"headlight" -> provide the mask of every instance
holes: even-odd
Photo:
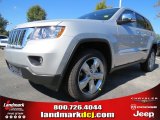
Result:
[[[49,26],[45,27],[39,27],[35,28],[33,32],[30,37],[31,40],[42,39],[57,38],[61,36],[65,29],[65,27],[63,26],[54,26],[48,27]]]

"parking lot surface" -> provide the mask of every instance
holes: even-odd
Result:
[[[145,91],[150,89],[160,84],[160,66],[159,68],[160,62],[160,57],[156,57],[156,66],[154,71],[149,73],[142,72],[139,67],[139,65],[137,65],[126,68],[116,71],[110,75],[108,77],[108,81],[105,86],[105,88],[100,96],[96,99],[94,100],[98,100],[111,99],[126,96],[131,95]],[[66,101],[73,102],[74,100],[67,95],[65,95],[63,91],[55,92],[48,89],[40,85],[33,84],[31,83],[27,80],[19,77],[11,73],[8,69],[5,62],[4,55],[4,51],[0,50],[0,95],[3,96],[22,100],[33,101],[54,102],[62,102]]]

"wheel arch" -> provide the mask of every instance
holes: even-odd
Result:
[[[150,48],[153,49],[154,49],[156,53],[157,51],[157,43],[153,43],[152,47]]]
[[[102,52],[102,53],[104,56],[106,58],[108,67],[107,66],[108,70],[109,73],[112,67],[112,52],[111,47],[108,41],[109,40],[104,39],[94,38],[89,38],[87,39],[81,39],[78,43],[73,49],[68,61],[67,62],[66,66],[65,66],[63,71],[62,73],[62,77],[63,79],[66,75],[70,67],[69,67],[73,62],[71,61],[73,61],[75,56],[82,50],[86,48],[87,49],[92,48],[90,49],[95,49],[101,52]]]

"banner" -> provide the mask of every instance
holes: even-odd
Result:
[[[85,102],[55,102],[51,103],[39,102],[33,102],[17,100],[9,98],[4,97],[0,97],[0,120],[7,120],[5,119],[12,120],[18,119],[23,120],[38,120],[45,119],[45,120],[49,119],[56,120],[61,119],[59,120],[68,119],[80,120],[85,119],[93,119],[97,120],[99,119],[126,120],[160,120],[160,95],[159,91],[160,89],[160,85],[159,85],[154,88],[150,90],[137,94],[125,97],[113,99],[97,101]]]

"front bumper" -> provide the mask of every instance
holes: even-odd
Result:
[[[62,81],[61,79],[61,75],[63,75],[63,71],[71,53],[70,51],[68,52],[66,52],[70,43],[70,42],[73,38],[72,37],[64,36],[56,39],[36,40],[29,40],[24,48],[20,49],[16,48],[13,48],[10,46],[7,47],[4,52],[5,52],[5,58],[7,62],[8,63],[15,66],[20,68],[22,72],[22,77],[26,78],[33,81],[34,82],[42,84],[47,87],[55,90],[59,90],[58,89]],[[30,57],[41,57],[43,60],[41,64],[33,64],[34,60],[31,60]]]
[[[22,66],[23,68],[27,68],[32,74],[37,75],[44,76],[42,75],[54,76],[56,73],[57,68],[56,70],[57,66],[58,67],[56,63],[57,63],[56,60],[56,54],[54,53],[38,53],[34,52],[32,53],[24,52],[23,50],[11,49],[7,49],[9,48],[5,49],[5,59],[10,63],[17,66]],[[39,56],[43,58],[43,63],[40,65],[34,65],[29,58],[29,56]]]
[[[57,70],[59,66],[61,61],[64,54],[64,53],[60,51],[60,50],[56,48],[59,47],[58,43],[56,43],[56,40],[39,40],[35,41],[37,40],[33,41],[28,41],[26,46],[22,49],[16,49],[7,47],[5,50],[5,59],[10,63],[17,66],[21,66],[24,68],[28,68],[28,69],[32,74],[40,76],[48,75],[49,76],[53,76],[57,74],[61,74],[62,73],[57,73]],[[33,59],[31,62],[30,57],[40,57],[44,60],[43,61],[40,65],[36,65],[33,63]]]
[[[6,62],[8,67],[10,70],[9,65],[12,65],[17,68],[21,70],[21,74],[23,78],[28,79],[28,80],[37,84],[43,85],[44,86],[52,90],[57,91],[58,91],[62,81],[61,77],[62,78],[60,74],[59,75],[49,76],[45,75],[41,76],[39,75],[35,75],[30,72],[27,67],[17,66],[12,64],[7,61]]]

